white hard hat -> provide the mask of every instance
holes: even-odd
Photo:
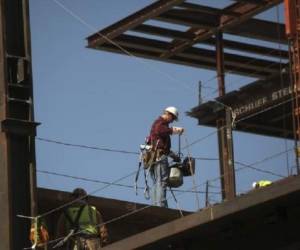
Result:
[[[178,116],[179,116],[177,108],[175,107],[169,106],[171,107],[168,107],[164,110],[170,113],[175,116],[176,120],[175,118],[176,122],[178,120]]]
[[[255,188],[257,184],[257,182],[253,182],[252,185],[253,188]]]

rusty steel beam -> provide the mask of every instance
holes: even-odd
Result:
[[[223,39],[223,34],[220,32],[219,31],[216,35],[216,66],[217,72],[218,86],[218,90],[219,96],[224,96],[226,91],[225,88],[225,69],[224,58]]]
[[[1,75],[0,82],[0,135],[1,139],[0,148],[1,161],[0,162],[0,194],[1,198],[0,207],[1,213],[0,218],[1,222],[0,229],[0,248],[11,250],[18,249],[22,249],[31,245],[28,236],[30,225],[30,220],[19,219],[17,215],[31,216],[36,212],[36,206],[35,193],[36,185],[34,137],[36,133],[36,127],[38,124],[34,122],[33,115],[33,99],[30,40],[28,0],[2,0],[0,7],[0,71]]]
[[[215,69],[215,63],[213,58],[215,58],[214,52],[202,49],[189,49],[189,50],[167,59],[159,57],[158,51],[162,51],[162,49],[156,47],[154,50],[153,48],[145,49],[147,45],[138,45],[137,48],[131,45],[126,47],[125,44],[121,42],[123,47],[130,55],[135,56],[156,60],[173,63],[189,66],[200,68],[202,67],[208,69]],[[225,65],[226,71],[232,72],[230,73],[236,74],[254,77],[263,78],[267,77],[278,72],[278,67],[277,63],[271,63],[264,67],[258,67],[255,63],[251,66],[250,64],[245,67],[239,62],[227,63],[227,60]],[[113,52],[115,53],[124,54],[124,52],[112,45],[106,44],[99,47],[100,50]],[[191,52],[193,51],[202,52],[202,55],[196,55]],[[142,47],[144,49],[139,49]],[[268,67],[266,71],[266,67]]]
[[[259,39],[267,41],[280,43],[286,45],[287,41],[285,34],[285,28],[283,24],[263,20],[255,19],[249,19],[238,25],[232,27],[228,27],[224,28],[223,32],[235,35],[243,36],[255,39]],[[162,18],[156,18],[174,24],[189,26],[210,30],[216,27],[213,23],[207,21],[207,20],[197,21],[189,17],[177,18],[174,15],[171,19],[167,14]],[[199,30],[191,29],[195,32],[187,35],[192,36],[196,39],[196,34],[201,32]],[[258,30],[257,27],[262,27]],[[199,19],[202,17],[200,16],[197,18]]]
[[[100,45],[116,37],[126,31],[142,23],[147,20],[152,18],[179,4],[185,0],[160,0],[127,17],[112,25],[103,30],[102,30],[87,38],[88,42]]]
[[[283,44],[287,44],[287,38],[285,34],[285,28],[284,24],[271,22],[269,21],[254,19],[250,19],[246,21],[241,25],[235,25],[237,26],[227,28],[224,32],[235,35],[248,37],[250,38],[257,39]],[[260,27],[259,29],[256,27]]]
[[[210,62],[206,60],[201,60],[188,58],[176,55],[171,58],[165,59],[159,57],[160,54],[156,52],[147,51],[139,49],[134,49],[130,47],[123,46],[123,48],[129,52],[133,56],[142,57],[148,59],[165,62],[182,65],[194,67],[198,68],[211,69],[209,70],[215,69],[215,62]],[[236,74],[254,77],[262,78],[269,77],[270,73],[260,70],[252,71],[242,68],[238,66],[232,66],[228,65],[225,69],[231,72],[231,73]],[[112,52],[124,55],[124,53],[124,52],[117,48],[113,45],[109,44],[105,44],[101,46],[100,45],[99,50],[105,51]]]
[[[133,249],[154,250],[159,249],[163,250],[172,248],[172,245],[179,242],[183,242],[187,249],[205,249],[218,250],[223,248],[242,249],[248,250],[256,248],[259,241],[261,249],[278,249],[278,247],[286,247],[299,242],[299,238],[297,228],[300,215],[299,209],[300,187],[300,176],[292,176],[261,189],[252,191],[248,193],[238,197],[234,200],[211,206],[189,215],[127,238],[107,246],[102,249],[107,250],[119,249],[126,250]]]
[[[300,138],[300,101],[299,103],[300,95],[300,37],[299,39],[300,31],[300,15],[299,10],[300,0],[285,0],[284,4],[285,10],[286,29],[286,33],[289,39],[289,49],[291,54],[290,59],[291,70],[290,70],[292,82],[293,90],[294,90],[293,95],[293,122],[294,138],[294,142],[296,150],[295,159],[296,161],[297,173],[300,174],[300,146],[299,142]]]
[[[223,46],[226,48],[239,51],[272,57],[278,57],[284,59],[288,59],[288,51],[280,49],[273,49],[268,47],[255,45],[251,44],[234,41],[233,40],[223,39]],[[184,32],[168,28],[164,28],[151,25],[142,24],[132,29],[132,31],[156,36],[169,38],[186,41],[191,40],[196,36],[191,33]],[[216,43],[216,38],[209,38],[209,39],[199,42],[199,44],[205,44],[214,46]]]
[[[275,76],[268,79],[256,81],[243,87],[237,91],[233,91],[220,98],[216,98],[218,102],[222,102],[228,106],[232,107],[233,111],[236,115],[236,128],[237,131],[241,131],[264,135],[286,138],[281,132],[282,131],[282,122],[285,121],[289,139],[292,139],[291,135],[293,130],[291,113],[292,107],[291,101],[292,93],[292,88],[290,84],[290,78],[288,73]],[[190,116],[197,119],[199,125],[214,127],[216,127],[216,122],[220,116],[213,101],[210,101],[194,107],[188,114]],[[253,127],[247,127],[245,123],[253,124]],[[254,127],[256,123],[258,127]]]
[[[207,6],[203,6],[198,4],[186,2],[184,2],[178,7],[182,7],[188,10],[191,10],[196,11],[201,13],[205,13],[215,15],[220,15],[218,16],[225,15],[226,15],[238,17],[240,16],[240,14],[235,12],[229,11],[225,9],[220,9]]]
[[[153,18],[153,19],[161,21],[168,22],[173,24],[177,24],[187,26],[191,26],[199,28],[208,29],[216,28],[218,25],[218,15],[214,15],[203,13],[200,15],[198,11],[193,11],[181,9],[171,9],[160,15]]]
[[[11,242],[12,234],[11,214],[10,205],[11,201],[10,188],[8,161],[8,146],[7,135],[4,133],[0,133],[0,153],[1,157],[0,166],[0,211],[1,209],[0,218],[0,238],[1,246],[5,249],[12,249],[12,240]],[[0,38],[1,36],[0,45],[0,97],[2,101],[0,103],[0,120],[7,118],[7,108],[5,100],[6,92],[6,80],[5,59],[6,49],[4,41],[5,23],[5,10],[1,2],[0,11]]]
[[[258,75],[273,74],[277,73],[279,68],[279,64],[273,61],[262,59],[256,59],[249,57],[237,55],[229,53],[224,54],[225,60],[225,66],[227,71],[229,67],[235,67],[236,69],[240,68],[242,73],[244,69],[245,70],[249,70],[249,73],[257,74]],[[121,35],[113,41],[125,48],[131,48],[135,49],[144,50],[147,52],[163,53],[168,50],[169,44],[166,42],[160,41],[147,38],[143,38],[135,36],[129,35]],[[185,51],[178,54],[179,57],[184,58],[203,61],[206,62],[215,63],[216,59],[216,55],[215,51],[198,48],[190,48]],[[116,47],[116,51],[120,49]],[[100,45],[99,49],[102,49]],[[159,54],[156,55],[159,57]]]
[[[173,45],[171,49],[167,52],[161,55],[163,57],[170,57],[175,54],[186,49],[187,48],[200,41],[208,38],[218,31],[226,30],[241,23],[250,18],[256,14],[271,7],[272,7],[281,2],[281,0],[267,1],[264,5],[256,5],[252,3],[237,3],[225,8],[228,11],[239,13],[242,16],[238,17],[228,16],[225,15],[220,17],[220,23],[214,28],[214,22],[210,28],[200,28],[193,32],[197,35],[193,40],[189,41],[173,41]]]
[[[242,121],[236,126],[243,131],[248,132],[252,130],[254,132],[258,130],[263,131],[267,131],[269,134],[272,133],[274,134],[272,135],[280,138],[292,138],[293,136],[293,132],[290,130],[278,127],[273,127],[265,125],[259,124],[257,122],[253,123],[246,121]],[[288,115],[291,116],[291,114]],[[260,134],[262,134],[261,132]]]
[[[222,107],[224,116],[217,120],[216,124],[218,131],[219,159],[221,190],[223,200],[230,200],[234,198],[236,194],[235,187],[235,180],[233,152],[232,128],[231,125],[231,111],[228,107],[224,106]],[[226,92],[225,81],[225,65],[224,60],[223,39],[223,35],[221,32],[217,32],[216,37],[216,64],[217,71],[218,87],[219,97],[224,96]]]

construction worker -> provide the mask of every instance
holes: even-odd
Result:
[[[99,211],[95,207],[88,204],[88,200],[86,191],[81,188],[75,188],[71,195],[72,200],[77,200],[63,211],[58,221],[57,232],[57,237],[64,237],[64,239],[59,242],[56,247],[64,247],[60,249],[85,250],[94,250],[99,249],[108,243],[108,234],[107,229],[105,225],[101,225],[103,222],[102,217]]]
[[[157,152],[156,155],[156,162],[152,168],[150,173],[153,181],[152,198],[154,205],[156,205],[164,207],[168,207],[166,197],[166,193],[168,177],[169,173],[168,156],[172,157],[176,161],[178,161],[178,156],[170,150],[171,148],[171,140],[170,136],[176,134],[183,134],[184,129],[180,127],[169,127],[169,124],[174,121],[178,121],[178,112],[177,108],[173,107],[167,107],[163,112],[163,114],[156,119],[152,125],[149,138],[153,149]]]
[[[255,189],[262,187],[268,186],[268,185],[272,184],[272,182],[268,180],[259,180],[261,181],[253,182],[252,187]]]

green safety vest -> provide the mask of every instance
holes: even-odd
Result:
[[[272,182],[267,180],[260,180],[262,181],[258,181],[258,186],[260,187],[264,187],[268,185],[272,184]]]
[[[67,222],[66,227],[67,225],[68,230],[75,229],[75,232],[81,232],[84,234],[94,235],[98,235],[99,229],[98,231],[97,222],[97,210],[94,206],[90,206],[85,204],[82,205],[74,206],[68,208],[65,212],[65,217],[67,218]]]

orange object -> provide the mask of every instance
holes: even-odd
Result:
[[[37,246],[43,245],[44,244],[49,241],[49,235],[48,231],[44,225],[40,225],[38,228],[37,233]],[[30,230],[30,234],[29,238],[34,244],[35,240],[35,230],[34,225],[33,223]]]
[[[297,23],[296,10],[297,12],[296,4],[296,0],[286,0],[284,1],[285,19],[285,23],[286,33],[289,39],[291,39],[295,38],[297,31],[297,26],[296,28]]]

